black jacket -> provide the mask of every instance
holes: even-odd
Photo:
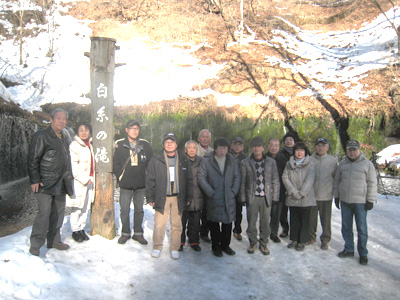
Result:
[[[28,155],[28,172],[31,184],[42,183],[43,187],[39,184],[39,192],[52,195],[59,195],[65,193],[71,196],[73,195],[73,181],[70,155],[69,152],[69,139],[63,130],[62,135],[62,139],[59,139],[50,125],[47,129],[40,130],[33,135],[29,148]]]
[[[193,161],[188,158],[188,160],[190,164],[192,169],[193,179],[193,184],[194,192],[193,199],[190,205],[186,206],[185,210],[192,211],[200,211],[203,209],[204,203],[204,197],[202,192],[198,184],[197,178],[197,174],[200,166],[200,164],[203,158],[196,155],[195,160]]]
[[[149,203],[155,202],[154,209],[164,215],[164,208],[166,200],[167,188],[167,167],[164,154],[164,150],[159,154],[154,156],[150,161],[147,169],[146,184],[146,202]],[[178,153],[179,157],[179,185],[178,204],[180,214],[186,206],[186,202],[192,202],[194,192],[193,185],[193,178],[191,165],[188,158],[184,155]]]
[[[146,170],[150,160],[153,156],[153,151],[150,145],[146,140],[142,139],[137,139],[139,143],[137,147],[138,151],[138,166],[131,166],[130,162],[127,163],[124,174],[120,182],[119,181],[119,186],[124,189],[134,190],[144,188],[145,184]],[[116,141],[116,149],[114,153],[113,162],[113,172],[118,180],[121,175],[123,171],[123,166],[127,160],[130,155],[130,151],[131,149],[128,137],[127,138]]]
[[[286,164],[289,160],[290,156],[291,156],[289,152],[287,152],[283,147],[274,158],[277,164],[280,182],[280,194],[279,199],[280,203],[285,201],[285,197],[286,189],[284,183],[283,185],[282,176],[283,172],[285,168]],[[272,156],[268,151],[267,156],[272,157]]]

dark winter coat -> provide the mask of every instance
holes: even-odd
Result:
[[[73,181],[70,154],[69,153],[69,138],[63,130],[61,137],[63,138],[59,139],[50,125],[48,128],[37,132],[33,135],[29,148],[28,155],[28,172],[31,184],[42,183],[43,187],[39,184],[39,192],[51,195],[59,195],[65,193],[71,196],[73,195]]]
[[[194,196],[192,201],[190,205],[186,206],[185,210],[192,211],[200,211],[203,209],[203,205],[204,197],[202,192],[198,184],[198,181],[197,176],[200,165],[201,162],[203,158],[196,155],[195,160],[193,161],[188,158],[188,160],[192,168],[193,180]]]
[[[238,167],[233,155],[227,153],[224,171],[223,175],[214,157],[215,152],[206,154],[201,162],[198,174],[198,181],[199,185],[207,197],[207,219],[214,222],[221,222],[225,224],[228,224],[236,220],[236,202],[235,197],[239,190],[241,181]]]
[[[123,176],[120,182],[119,181],[119,186],[124,189],[133,190],[144,188],[145,186],[146,169],[148,165],[150,160],[153,156],[153,151],[150,145],[146,140],[142,139],[138,139],[139,144],[137,149],[141,151],[138,152],[138,166],[131,166],[131,162],[128,162]],[[130,151],[131,149],[128,137],[127,138],[116,141],[116,149],[114,153],[113,162],[113,172],[118,180],[119,176],[120,177],[123,171],[123,166],[127,160],[130,155]]]
[[[285,200],[285,196],[286,190],[284,183],[283,185],[282,176],[283,172],[285,168],[286,164],[289,159],[282,151],[279,151],[277,155],[274,158],[269,151],[266,155],[271,158],[275,159],[277,166],[279,175],[280,185],[279,201],[282,202],[286,201]],[[287,154],[288,154],[290,158],[290,154],[286,151],[284,152]]]
[[[164,150],[159,154],[154,156],[150,161],[147,168],[146,183],[146,189],[145,191],[147,203],[155,203],[154,208],[157,211],[163,214],[166,200],[168,179],[167,170],[167,166],[164,154]],[[179,154],[179,186],[178,203],[179,213],[181,214],[186,205],[187,202],[192,202],[194,192],[193,185],[193,178],[192,169],[188,159],[185,155]]]
[[[253,155],[251,157],[244,159],[241,164],[241,180],[240,197],[240,201],[248,206],[250,206],[253,202],[255,197],[257,176],[256,172],[255,163]],[[264,157],[264,164],[265,194],[265,199],[267,206],[271,206],[273,201],[279,201],[279,193],[280,189],[279,176],[277,165],[274,159],[269,157]]]

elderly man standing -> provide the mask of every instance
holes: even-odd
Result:
[[[318,215],[318,211],[322,228],[322,233],[320,237],[322,250],[327,250],[329,247],[329,243],[331,239],[331,221],[333,192],[333,185],[335,174],[337,167],[337,159],[334,157],[328,154],[329,146],[328,141],[324,138],[318,138],[315,143],[315,152],[311,157],[315,167],[315,175],[314,188],[317,205],[311,208],[309,230],[309,241],[305,244],[310,245],[316,242],[316,238]]]
[[[269,255],[271,251],[267,248],[268,240],[270,233],[270,228],[269,223],[272,203],[278,201],[280,188],[279,175],[277,165],[273,158],[264,155],[264,140],[260,137],[254,137],[251,142],[252,154],[249,158],[244,159],[241,164],[241,178],[240,199],[242,203],[246,203],[247,207],[247,214],[248,226],[247,233],[250,244],[248,248],[248,253],[253,254],[257,247],[257,242],[260,242],[259,248],[263,255]],[[259,240],[257,237],[257,221],[259,218]]]
[[[210,147],[211,139],[211,132],[207,129],[202,129],[199,133],[198,138],[199,144],[196,146],[198,146],[198,150],[197,154],[199,157],[203,157],[204,155],[208,153],[212,153],[214,149]],[[209,236],[209,230],[210,232],[209,224],[207,218],[207,203],[204,201],[201,218],[201,224],[200,235],[201,239],[205,241],[206,242],[211,242],[211,240]]]
[[[171,258],[175,259],[179,259],[179,250],[181,242],[182,224],[181,218],[184,208],[192,203],[193,195],[193,177],[191,165],[187,157],[178,153],[177,148],[178,147],[176,134],[168,133],[163,137],[163,149],[161,153],[155,156],[150,160],[147,172],[146,181],[146,197],[147,201],[155,210],[153,238],[153,244],[152,257],[159,258],[162,248],[168,220],[170,218],[171,230],[171,240],[170,244]]]
[[[355,219],[358,235],[357,249],[359,254],[359,261],[361,265],[368,265],[368,257],[367,242],[368,238],[367,219],[367,211],[373,209],[373,204],[377,198],[377,181],[375,169],[373,165],[361,152],[359,142],[355,140],[349,140],[346,145],[347,153],[345,159],[340,162],[335,176],[334,185],[334,194],[336,208],[341,209],[342,221],[342,235],[345,242],[344,250],[337,255],[342,258],[354,256],[353,215]]]
[[[142,226],[144,214],[143,206],[144,204],[146,170],[149,162],[153,155],[153,151],[149,143],[145,140],[139,138],[140,130],[140,123],[135,120],[128,121],[125,129],[127,136],[123,139],[116,141],[116,148],[113,159],[113,171],[119,183],[120,189],[120,216],[122,225],[121,236],[118,240],[118,244],[124,244],[131,238],[130,219],[130,206],[133,198],[134,209],[133,228],[134,232],[132,239],[143,245],[148,245],[147,240],[143,237],[144,232]]]
[[[69,151],[69,139],[64,129],[67,123],[68,113],[61,108],[57,108],[50,113],[50,126],[46,129],[38,131],[33,135],[28,154],[28,172],[32,189],[35,197],[38,202],[39,210],[33,224],[30,240],[31,246],[29,251],[32,255],[39,256],[41,247],[47,238],[47,248],[53,248],[59,250],[65,250],[69,249],[69,245],[61,242],[60,229],[63,223],[66,201],[66,194],[73,196],[73,180],[71,168],[71,161]]]

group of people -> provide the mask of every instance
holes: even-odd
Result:
[[[177,260],[187,241],[194,251],[201,251],[200,240],[210,243],[214,256],[235,255],[235,251],[230,247],[232,233],[237,240],[242,240],[242,212],[245,205],[248,225],[246,232],[249,243],[247,252],[252,255],[258,248],[263,255],[269,255],[268,242],[281,243],[281,238],[290,237],[288,247],[302,252],[307,245],[315,244],[319,214],[322,230],[321,239],[321,249],[328,250],[331,237],[332,201],[342,214],[342,235],[345,242],[344,250],[337,255],[342,258],[354,256],[353,218],[357,224],[359,263],[367,265],[367,211],[372,209],[377,197],[377,183],[374,165],[361,153],[359,141],[349,140],[346,146],[346,157],[338,164],[337,159],[329,154],[329,143],[324,137],[315,141],[315,153],[311,155],[305,144],[297,140],[295,135],[288,133],[282,138],[283,148],[278,138],[272,138],[266,143],[259,135],[250,140],[251,155],[244,154],[244,139],[236,136],[230,143],[225,137],[216,138],[211,148],[211,132],[207,129],[200,130],[197,141],[189,140],[184,145],[184,153],[178,152],[178,137],[173,133],[167,133],[162,140],[163,151],[155,155],[148,141],[140,138],[140,123],[134,119],[125,124],[126,138],[116,141],[113,159],[113,170],[120,188],[120,217],[122,226],[118,244],[124,244],[131,238],[143,245],[147,245],[143,230],[144,204],[147,203],[155,209],[154,221],[152,257],[160,257],[167,225],[170,219],[170,256]],[[33,136],[28,155],[28,168],[32,189],[39,204],[39,211],[32,228],[30,254],[39,256],[42,245],[47,241],[47,247],[65,251],[70,247],[61,241],[60,233],[66,204],[72,208],[70,220],[73,239],[79,243],[89,239],[84,230],[93,196],[95,181],[93,152],[90,142],[91,128],[89,124],[79,123],[72,143],[64,131],[69,113],[61,109],[55,109],[51,114],[50,127],[39,131]],[[130,220],[131,202],[134,209],[132,235]],[[278,236],[279,223],[283,229]]]

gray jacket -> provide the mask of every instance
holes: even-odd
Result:
[[[326,154],[321,156],[313,153],[311,159],[314,164],[315,168],[315,175],[314,188],[316,200],[321,201],[328,201],[332,200],[333,196],[333,185],[336,171],[338,163],[336,158],[330,155]]]
[[[351,161],[346,155],[346,158],[340,162],[335,176],[334,185],[334,196],[344,202],[349,203],[358,203],[375,202],[377,198],[377,179],[375,169],[372,163],[361,153],[358,159]]]
[[[225,224],[228,224],[235,221],[236,211],[236,203],[235,196],[239,191],[241,179],[237,164],[233,156],[229,153],[227,154],[225,164],[224,173],[221,172],[217,162],[214,157],[215,151],[204,156],[198,172],[198,183],[201,188],[207,197],[207,219],[214,222],[221,222]]]
[[[255,163],[253,155],[250,157],[244,159],[241,164],[241,186],[239,194],[240,194],[240,202],[245,203],[249,206],[253,203],[255,195],[257,177],[256,172]],[[264,156],[264,168],[265,190],[265,199],[267,206],[271,206],[273,201],[279,201],[280,186],[280,182],[278,170],[276,162],[273,158]]]
[[[194,196],[192,201],[190,205],[185,208],[185,210],[192,211],[201,211],[203,208],[203,194],[198,184],[197,176],[199,168],[200,168],[200,164],[203,158],[196,155],[195,160],[193,161],[188,158],[189,164],[191,165],[193,176],[193,180]]]
[[[309,156],[307,155],[301,165],[296,165],[294,157],[292,156],[287,163],[283,173],[282,178],[284,184],[286,188],[286,205],[289,207],[293,206],[296,207],[306,207],[315,206],[316,202],[314,190],[313,186],[315,177],[315,170],[314,165]]]

